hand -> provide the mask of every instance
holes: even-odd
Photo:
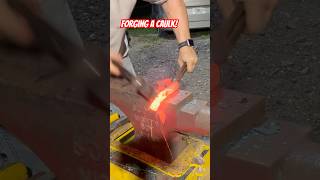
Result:
[[[3,38],[10,40],[19,45],[27,45],[31,43],[33,38],[33,35],[31,29],[30,29],[27,21],[20,15],[12,10],[8,5],[6,0],[0,0],[0,39]],[[27,3],[26,4],[31,10],[35,10],[36,5],[37,5],[35,0],[23,0]]]
[[[120,70],[118,69],[116,65],[113,64],[114,61],[116,61],[120,63],[122,62],[122,56],[118,53],[113,52],[115,51],[110,50],[110,74],[116,76],[120,76],[121,74],[120,75]]]
[[[272,15],[272,13],[278,2],[278,0],[238,0],[244,2],[244,6],[246,13],[246,32],[251,33],[258,33],[262,31],[266,26],[270,19]],[[229,17],[231,14],[233,10],[235,5],[234,0],[217,0],[220,8],[225,18]]]
[[[197,54],[194,48],[189,46],[185,46],[181,48],[180,48],[179,52],[178,63],[180,67],[185,63],[187,64],[187,71],[189,72],[193,72],[194,69],[196,64],[197,64],[198,58]]]

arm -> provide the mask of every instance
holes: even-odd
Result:
[[[110,60],[109,58],[110,64],[110,74],[115,76],[119,76],[120,74],[120,70],[115,66],[113,62],[115,61],[121,63],[122,63],[122,58],[121,54],[115,52],[110,49]]]
[[[26,20],[21,16],[10,8],[6,1],[2,0],[0,0],[0,41],[2,37],[3,38],[10,40],[19,45],[30,45],[28,44],[32,42],[33,35]],[[30,6],[30,0],[29,4],[25,4]]]
[[[183,0],[168,0],[167,2],[162,5],[162,7],[164,10],[167,17],[167,18],[174,19],[179,19],[179,24],[177,28],[173,29],[174,33],[179,44],[187,39],[190,39],[189,25],[187,12],[186,7]]]
[[[180,43],[186,40],[191,38],[190,32],[189,29],[189,24],[186,6],[183,0],[167,0],[166,2],[162,4],[162,6],[166,14],[167,18],[174,19],[179,19],[179,24],[177,28],[173,29],[174,32],[178,43]],[[186,64],[187,62],[188,72],[192,72],[198,60],[197,54],[196,53],[193,47],[185,46],[186,47],[182,47],[179,51],[179,55],[178,62],[181,67],[185,61]]]

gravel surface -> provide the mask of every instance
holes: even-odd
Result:
[[[320,77],[320,48],[319,44],[320,40],[320,17],[319,15],[320,1],[316,0],[292,0],[290,1],[282,1],[275,13],[273,19],[268,28],[264,33],[253,37],[244,37],[235,47],[231,57],[229,63],[223,67],[225,86],[233,89],[252,94],[259,94],[267,97],[267,115],[270,119],[277,120],[287,120],[297,122],[303,124],[309,124],[316,128],[314,132],[316,139],[319,139],[320,121],[320,85],[319,81]]]
[[[106,11],[108,0],[67,0],[68,2],[79,31],[82,38],[85,42],[89,42],[97,44],[102,47],[105,47],[107,43],[107,11]]]
[[[153,34],[136,35],[132,35],[132,48],[130,52],[130,57],[138,74],[145,76],[146,79],[152,82],[156,82],[156,80],[160,80],[169,77],[173,77],[178,69],[177,62],[178,55],[176,39],[172,38],[166,38],[158,37],[158,35],[153,33]],[[193,38],[198,49],[199,62],[195,70],[192,74],[186,73],[183,79],[182,85],[182,89],[184,89],[192,92],[195,98],[209,101],[210,93],[209,91],[210,87],[209,73],[210,69],[210,48],[209,31],[204,31],[200,35]]]

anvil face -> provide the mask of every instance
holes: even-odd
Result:
[[[191,99],[191,93],[189,93],[182,95],[178,93],[174,94],[164,101],[161,104],[155,111],[150,108],[153,102],[149,102],[139,96],[135,91],[136,90],[123,80],[117,79],[111,79],[111,102],[120,108],[126,115],[134,127],[135,131],[137,137],[141,136],[145,138],[150,139],[154,141],[164,138],[166,139],[168,135],[176,130],[176,125],[177,113],[180,107],[180,104],[189,99]]]

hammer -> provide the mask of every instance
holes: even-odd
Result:
[[[146,83],[146,81],[142,78],[140,78],[134,75],[126,69],[118,62],[114,61],[113,63],[115,64],[120,71],[122,77],[129,81],[136,89],[138,94],[148,101],[154,97],[155,93],[153,87]]]

